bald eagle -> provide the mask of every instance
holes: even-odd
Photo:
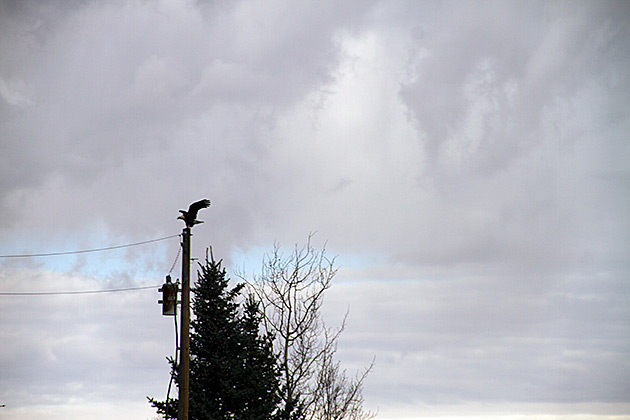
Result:
[[[207,208],[210,206],[211,202],[208,199],[204,199],[193,203],[189,205],[188,211],[183,210],[179,210],[180,213],[183,213],[177,218],[185,221],[187,227],[190,228],[197,224],[203,223],[203,221],[196,220],[197,214],[200,209]]]

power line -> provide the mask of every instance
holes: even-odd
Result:
[[[165,240],[180,236],[182,234],[176,234],[165,237],[128,244],[99,248],[73,251],[31,254],[22,254],[0,255],[0,258],[14,258],[41,257],[69,255],[94,252],[110,250],[136,246]],[[124,288],[96,290],[78,291],[43,292],[0,292],[0,296],[39,296],[62,295],[75,295],[94,294],[120,292],[158,288],[159,285],[147,286]],[[178,252],[175,262],[171,268],[171,272],[181,252],[181,248]]]
[[[181,245],[178,249],[178,252],[174,261],[168,273],[170,275],[175,267],[176,264],[180,256],[182,249]]]
[[[0,292],[0,296],[32,296],[55,295],[72,295],[91,294],[106,293],[121,292],[148,289],[157,288],[161,285],[154,285],[150,286],[146,286],[126,288],[110,289],[99,290],[79,291],[48,292]]]
[[[104,251],[124,248],[147,244],[165,240],[180,236],[182,234],[176,234],[165,237],[149,240],[133,243],[121,245],[99,248],[90,249],[74,251],[56,252],[47,253],[27,254],[18,254],[0,255],[0,258],[17,258],[40,257],[58,256],[67,255],[71,255],[87,253]]]

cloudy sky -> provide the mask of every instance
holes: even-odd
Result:
[[[212,199],[212,207],[199,215],[206,223],[194,228],[193,256],[201,258],[209,244],[230,270],[257,271],[262,254],[278,243],[288,252],[315,231],[314,244],[337,256],[341,268],[326,300],[325,315],[332,325],[351,310],[339,354],[350,374],[377,359],[364,387],[365,407],[379,412],[378,419],[468,418],[525,419],[630,419],[630,5],[625,1],[294,1],[0,1],[0,256],[0,399],[2,420],[149,419],[155,416],[145,396],[165,397],[168,380],[166,357],[174,352],[173,319],[161,316],[156,288],[105,294],[12,296],[5,293],[86,291],[159,285],[176,261],[179,245],[177,237],[117,250],[53,257],[10,258],[6,255],[84,250],[165,238],[182,231],[177,210],[202,197]]]

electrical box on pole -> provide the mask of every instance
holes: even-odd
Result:
[[[163,286],[157,290],[162,293],[162,299],[157,302],[162,304],[162,314],[165,316],[175,316],[176,314],[177,301],[178,285],[171,281],[171,276],[167,274],[166,279],[166,283],[162,285]]]

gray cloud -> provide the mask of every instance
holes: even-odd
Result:
[[[18,418],[21,412],[29,418],[40,410],[42,415],[53,417],[65,413],[70,416],[77,415],[83,406],[119,401],[122,407],[129,406],[133,413],[144,407],[144,399],[147,394],[159,396],[165,394],[169,371],[164,370],[165,356],[174,352],[173,322],[160,316],[156,290],[141,290],[136,292],[87,295],[36,296],[1,296],[6,312],[1,316],[3,342],[8,343],[0,351],[2,363],[1,396],[8,418]],[[98,290],[104,288],[97,279],[76,275],[61,275],[39,270],[23,270],[3,269],[0,275],[0,282],[3,291],[51,291]],[[99,411],[93,407],[91,417]],[[28,411],[24,407],[32,407],[33,411]]]
[[[82,249],[132,242],[178,233],[177,210],[204,196],[214,203],[200,216],[207,222],[195,230],[193,255],[201,256],[210,243],[229,266],[239,265],[239,255],[270,248],[274,240],[289,246],[314,231],[345,264],[326,310],[334,321],[350,305],[352,314],[340,353],[350,368],[359,368],[377,355],[377,366],[367,385],[368,404],[380,405],[384,416],[419,416],[411,407],[459,404],[605,403],[614,413],[626,400],[627,307],[629,179],[627,136],[630,106],[628,5],[624,2],[559,2],[480,4],[469,2],[297,2],[103,2],[0,2],[0,254]],[[23,318],[9,315],[32,300],[11,300],[0,321],[5,338],[15,344],[2,349],[3,390],[2,399],[43,395],[69,418],[89,414],[89,406],[66,404],[82,392],[101,404],[127,394],[130,412],[145,413],[134,404],[168,376],[163,358],[171,348],[155,299],[136,292],[130,297],[43,300]],[[65,287],[78,289],[145,284],[169,269],[178,251],[176,239],[155,246],[129,249],[110,256],[87,256],[58,260],[2,260],[3,290],[14,290],[14,277],[25,290]],[[41,406],[31,412],[49,418],[55,410]]]

